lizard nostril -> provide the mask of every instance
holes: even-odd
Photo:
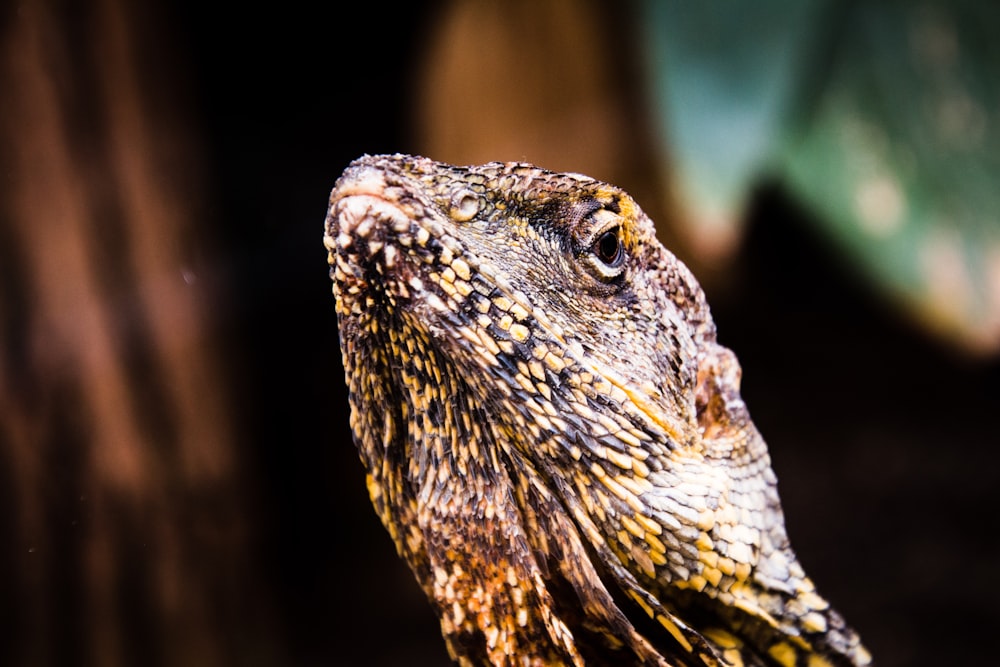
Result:
[[[470,220],[478,213],[480,205],[480,197],[475,193],[470,190],[462,189],[455,192],[452,196],[448,214],[455,220],[459,222],[465,222]]]

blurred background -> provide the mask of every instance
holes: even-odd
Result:
[[[347,402],[322,235],[328,193],[348,161],[364,153],[410,152],[457,164],[519,159],[600,178],[624,187],[657,222],[661,238],[702,280],[724,342],[744,365],[744,397],[771,450],[793,544],[812,579],[858,629],[880,665],[990,663],[996,626],[1000,391],[1000,51],[993,36],[1000,22],[988,3],[722,2],[704,10],[676,2],[452,2],[209,9],[193,2],[22,0],[0,6],[0,665],[448,665],[436,620],[371,509],[347,423]]]

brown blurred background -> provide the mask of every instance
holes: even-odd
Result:
[[[328,193],[341,170],[361,153],[414,152],[453,162],[520,159],[607,179],[629,190],[660,224],[660,235],[703,279],[723,342],[735,350],[744,366],[744,396],[772,451],[793,544],[818,586],[859,630],[881,665],[991,663],[997,598],[1000,365],[995,358],[972,355],[924,333],[860,281],[777,184],[762,184],[746,214],[745,234],[725,261],[709,261],[676,232],[668,187],[670,157],[657,147],[631,16],[612,2],[458,3],[209,9],[197,3],[25,0],[0,10],[0,665],[444,665],[448,662],[431,612],[371,510],[350,435],[332,298],[321,237]]]

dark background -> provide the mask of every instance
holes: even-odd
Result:
[[[359,154],[414,150],[408,130],[411,76],[429,15],[405,4],[388,22],[372,15],[345,22],[329,16],[239,15],[217,25],[190,19],[199,97],[223,197],[219,207],[225,246],[235,264],[232,319],[249,360],[246,413],[273,510],[265,542],[282,605],[291,622],[296,650],[322,661],[350,657],[357,664],[400,661],[445,661],[434,623],[368,506],[360,469],[349,441],[333,311],[320,236],[327,193],[342,168]],[[750,215],[749,233],[722,299],[709,294],[723,343],[735,349],[744,367],[744,396],[770,447],[794,544],[812,577],[858,629],[881,664],[960,664],[988,654],[980,641],[995,623],[997,524],[994,420],[1000,405],[998,364],[969,359],[924,336],[857,281],[776,187],[760,195]]]
[[[420,151],[413,123],[414,69],[439,9],[438,5],[355,3],[320,10],[288,5],[208,11],[202,3],[180,2],[163,12],[165,34],[158,57],[176,64],[200,143],[208,200],[206,262],[219,286],[213,325],[222,339],[240,457],[251,493],[247,506],[252,582],[265,623],[233,631],[238,640],[270,646],[260,664],[331,665],[447,665],[435,618],[369,505],[361,466],[350,440],[346,397],[322,232],[329,190],[348,162],[364,153]],[[881,665],[989,663],[1000,587],[997,576],[997,414],[1000,407],[1000,365],[994,360],[973,357],[925,334],[856,275],[783,191],[774,183],[762,185],[749,212],[746,239],[707,290],[722,341],[736,352],[744,368],[743,395],[772,452],[792,542],[812,579],[855,627]]]

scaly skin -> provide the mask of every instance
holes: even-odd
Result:
[[[577,174],[556,174],[519,162],[459,168],[408,155],[362,157],[345,170],[331,196],[326,234],[354,432],[375,509],[435,607],[451,656],[463,665],[637,664],[646,665],[867,665],[871,659],[854,632],[817,592],[790,548],[767,450],[739,395],[740,368],[732,352],[719,345],[702,291],[689,271],[655,239],[653,225],[626,192]]]

